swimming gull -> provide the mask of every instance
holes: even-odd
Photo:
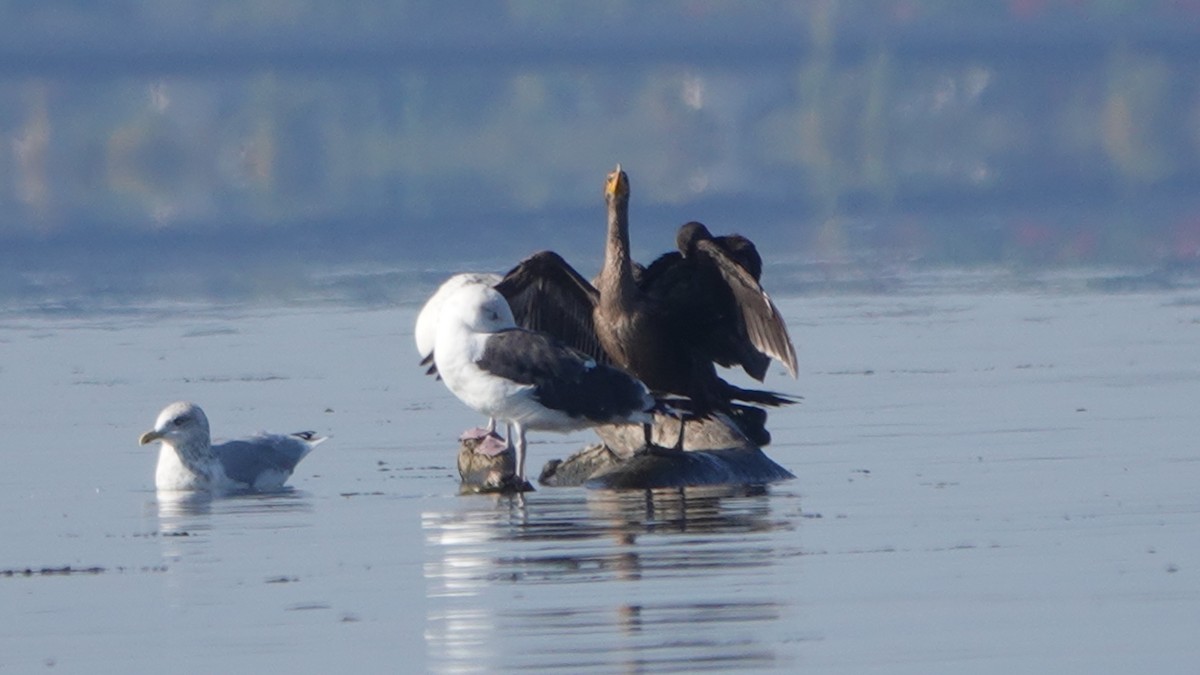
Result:
[[[486,285],[472,284],[448,294],[440,312],[434,352],[435,363],[445,385],[469,408],[512,424],[509,442],[516,450],[515,480],[518,487],[525,484],[526,430],[566,432],[612,423],[642,423],[648,431],[653,411],[662,409],[645,385],[624,371],[602,364],[546,334],[517,327],[507,301],[499,292]]]
[[[199,406],[188,402],[177,402],[169,405],[161,411],[152,430],[145,433],[138,440],[142,446],[157,440],[162,442],[156,472],[156,487],[160,490],[205,490],[217,492],[242,489],[265,490],[277,489],[284,484],[298,463],[315,447],[328,437],[317,437],[311,430],[287,435],[260,433],[252,437],[212,444],[207,417]]]

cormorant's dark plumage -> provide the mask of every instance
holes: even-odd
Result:
[[[772,357],[780,360],[794,377],[797,369],[796,356],[781,315],[759,283],[763,263],[752,242],[740,236],[713,237],[701,223],[691,222],[681,227],[676,240],[680,251],[665,254],[646,269],[637,271],[629,253],[628,217],[629,179],[619,166],[607,179],[608,229],[604,265],[594,287],[554,252],[538,252],[515,267],[496,287],[508,299],[519,325],[549,332],[581,351],[624,368],[655,391],[689,397],[697,415],[729,410],[733,400],[766,405],[793,403],[793,399],[773,392],[738,388],[718,377],[714,364],[741,368],[761,382]]]

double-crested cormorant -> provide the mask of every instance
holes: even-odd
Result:
[[[797,371],[796,356],[783,319],[758,281],[762,262],[753,244],[743,236],[713,237],[700,222],[681,226],[677,239],[679,251],[666,254],[642,271],[631,261],[628,229],[629,181],[619,165],[608,177],[605,190],[608,220],[604,265],[593,287],[554,252],[538,252],[518,265],[495,287],[508,298],[519,324],[546,330],[576,348],[627,370],[654,391],[691,398],[691,412],[701,417],[715,411],[730,412],[736,401],[773,406],[795,402],[792,398],[773,392],[736,387],[719,377],[714,366],[740,367],[761,382],[772,357],[780,361],[795,378]]]
[[[655,289],[676,309],[676,313],[700,318],[699,330],[706,338],[704,349],[716,363],[726,367],[740,366],[753,378],[762,382],[772,358],[779,360],[793,377],[797,376],[796,354],[779,311],[760,285],[762,261],[753,243],[742,235],[713,236],[703,224],[693,221],[680,227],[676,238],[678,251],[663,254],[641,273],[639,284],[642,288]]]
[[[438,372],[449,390],[471,409],[511,424],[509,439],[516,451],[515,478],[517,486],[525,484],[526,429],[566,432],[606,424],[632,423],[651,424],[653,411],[660,407],[645,385],[621,369],[602,364],[547,334],[517,327],[507,300],[497,291],[485,285],[465,285],[449,295],[441,308],[433,355]]]
[[[233,440],[214,445],[211,441],[209,423],[202,409],[193,403],[176,402],[163,409],[156,420],[154,428],[141,436],[139,441],[142,446],[157,440],[162,442],[156,472],[156,487],[160,490],[207,490],[216,492],[242,489],[269,490],[281,487],[301,460],[314,448],[326,439],[308,431],[284,435],[262,433],[245,439]]]

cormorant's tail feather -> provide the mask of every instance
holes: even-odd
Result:
[[[795,404],[803,398],[780,393],[762,390],[740,388],[723,381],[724,394],[728,399],[770,406],[778,406]]]

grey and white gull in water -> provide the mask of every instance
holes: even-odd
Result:
[[[642,382],[617,368],[602,364],[546,334],[517,327],[506,298],[488,285],[467,284],[447,295],[439,312],[434,354],[436,368],[447,388],[470,408],[512,425],[509,442],[514,445],[516,456],[514,480],[517,486],[525,485],[526,430],[566,432],[615,423],[653,423],[651,412],[663,408]]]
[[[160,490],[190,490],[220,492],[242,490],[270,490],[280,488],[291,475],[297,464],[314,448],[326,439],[309,430],[286,435],[261,433],[251,437],[212,444],[209,423],[205,414],[199,406],[188,402],[177,402],[169,405],[161,411],[152,430],[142,434],[138,443],[145,445],[155,441],[162,442],[156,470],[156,487]]]

